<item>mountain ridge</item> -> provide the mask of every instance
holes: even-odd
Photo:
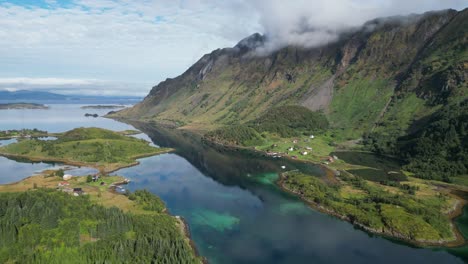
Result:
[[[127,96],[103,96],[81,95],[72,94],[66,95],[42,91],[21,90],[13,91],[0,90],[0,101],[3,102],[43,102],[47,103],[68,102],[88,102],[104,100],[108,100],[119,101],[119,100],[126,101],[137,100],[141,97]]]
[[[232,48],[218,49],[204,56],[178,77],[166,80],[155,86],[144,100],[132,108],[121,111],[113,116],[175,125],[191,129],[211,130],[217,127],[247,122],[259,117],[271,108],[283,105],[302,105],[312,110],[325,112],[333,127],[344,131],[343,138],[356,138],[366,132],[382,129],[379,123],[391,122],[399,130],[406,130],[414,120],[423,118],[434,111],[440,105],[466,97],[466,84],[468,63],[466,50],[468,21],[468,9],[461,11],[451,10],[435,11],[404,17],[375,19],[365,23],[362,28],[343,34],[337,42],[314,48],[289,46],[263,56],[252,55],[266,41],[265,37],[257,33],[242,40]]]

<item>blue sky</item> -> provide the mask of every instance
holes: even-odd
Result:
[[[271,36],[273,49],[289,44],[315,46],[334,39],[336,35],[320,34],[353,26],[358,26],[371,18],[400,14],[419,13],[430,10],[449,8],[461,9],[466,7],[466,1],[462,0],[295,0],[286,1],[280,0],[70,0],[0,0],[0,77],[0,89],[29,89],[48,90],[63,93],[116,94],[144,95],[157,83],[169,77],[175,77],[184,71],[204,54],[218,48],[232,46],[241,39],[255,32],[265,33]],[[305,22],[312,28],[322,28],[322,31],[297,34],[297,24]]]

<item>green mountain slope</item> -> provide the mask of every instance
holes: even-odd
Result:
[[[173,79],[168,79],[155,86],[147,97],[135,107],[118,112],[111,116],[163,123],[194,129],[210,130],[222,126],[249,122],[260,117],[270,109],[284,105],[302,105],[314,111],[320,110],[325,113],[333,128],[338,131],[343,140],[358,138],[364,133],[377,132],[397,137],[403,135],[413,122],[431,114],[448,102],[466,99],[468,63],[467,48],[468,8],[462,11],[448,10],[409,16],[378,19],[368,22],[359,30],[343,34],[339,41],[322,47],[306,49],[299,47],[289,46],[265,56],[256,55],[255,48],[267,41],[262,35],[255,34],[243,40],[233,48],[218,49],[204,56],[184,73]]]

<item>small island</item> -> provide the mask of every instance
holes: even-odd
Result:
[[[38,175],[32,176],[19,182],[0,186],[0,203],[4,212],[0,216],[0,221],[5,232],[0,232],[4,248],[9,254],[0,254],[0,263],[61,263],[65,259],[73,260],[72,263],[104,262],[115,263],[128,263],[137,261],[143,263],[202,263],[203,259],[197,255],[192,245],[186,225],[180,217],[169,215],[163,202],[160,198],[145,190],[138,190],[133,193],[118,194],[114,187],[125,180],[119,176],[105,176],[96,181],[88,180],[92,176],[84,177],[74,177],[65,181],[60,177],[58,171],[45,171]]]
[[[6,104],[0,104],[0,110],[19,109],[34,109],[45,110],[49,109],[49,107],[43,104],[29,103],[10,103]]]
[[[53,134],[50,134],[46,131],[44,131],[36,129],[22,129],[20,130],[10,130],[0,131],[0,139],[24,138],[29,138],[46,137],[51,135]]]
[[[147,141],[124,135],[129,131],[125,131],[121,133],[99,128],[78,128],[67,132],[53,135],[58,139],[45,141],[32,138],[15,143],[6,146],[0,147],[0,156],[16,158],[25,158],[34,161],[42,161],[59,162],[70,165],[90,167],[98,169],[102,174],[106,174],[122,168],[133,166],[139,164],[137,160],[139,158],[147,157],[172,151],[172,149],[151,147]]]
[[[99,117],[99,115],[95,113],[95,114],[86,113],[84,116],[87,117],[91,117],[95,118]]]
[[[127,106],[121,105],[89,105],[80,107],[82,109],[117,109],[124,108]]]

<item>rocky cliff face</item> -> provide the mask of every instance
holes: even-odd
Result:
[[[467,97],[468,54],[467,49],[468,9],[459,12],[452,10],[439,11],[405,17],[378,19],[366,23],[361,29],[343,34],[339,41],[321,47],[308,49],[290,46],[266,55],[257,52],[267,39],[259,34],[255,34],[243,40],[233,48],[218,49],[204,56],[179,77],[168,79],[155,86],[144,101],[132,108],[116,113],[120,117],[174,124],[191,128],[241,123],[258,117],[273,107],[290,104],[302,105],[314,110],[324,111],[335,128],[342,131],[349,138],[355,137],[366,131],[380,129],[390,124],[398,129],[406,129],[412,122],[425,116],[440,104]]]

